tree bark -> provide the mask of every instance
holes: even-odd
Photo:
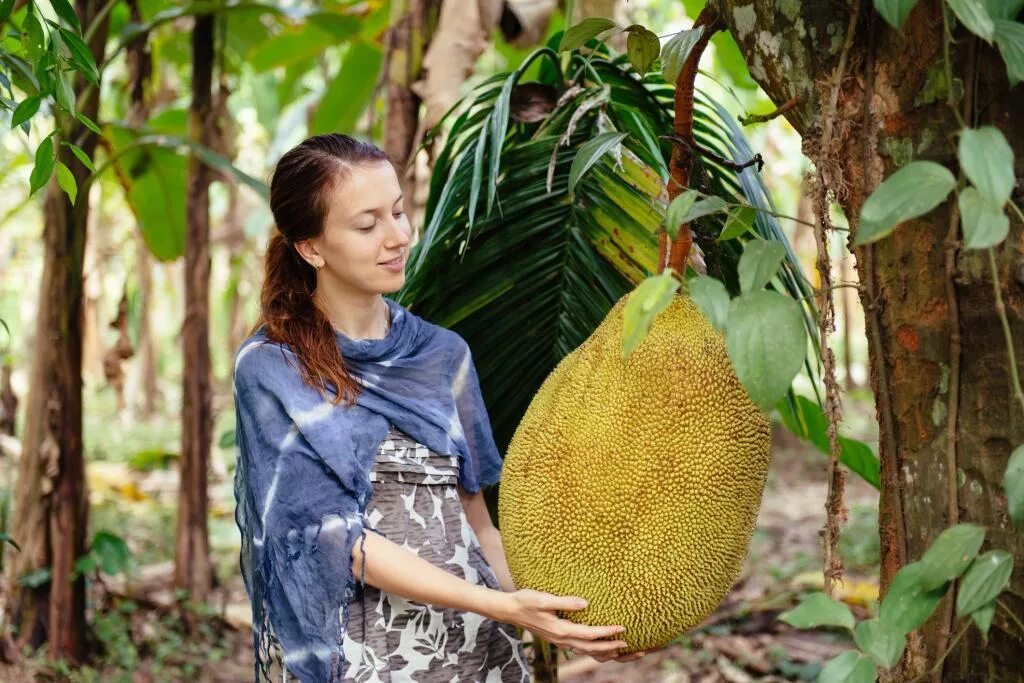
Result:
[[[986,252],[961,250],[955,241],[957,221],[955,194],[952,199],[922,218],[905,222],[890,237],[855,251],[868,339],[872,389],[876,398],[883,485],[880,506],[883,592],[900,566],[917,559],[943,529],[958,522],[975,522],[989,528],[985,548],[1003,548],[1014,554],[1016,570],[1001,600],[1014,612],[1024,615],[1024,539],[1010,527],[1001,478],[1013,447],[1024,443],[1024,420],[1013,399],[1007,373],[1007,350],[999,328]],[[829,100],[851,8],[839,2],[781,4],[724,0],[724,16],[756,80],[778,106],[796,95],[799,104],[785,115],[803,137],[805,153],[824,168],[830,191],[849,217],[853,239],[862,202],[885,177],[911,159],[930,159],[956,170],[956,123],[940,81],[943,53],[941,3],[937,0],[919,1],[900,31],[890,29],[867,1],[861,3],[832,122],[841,154],[820,150],[823,104]],[[967,91],[954,100],[972,126],[993,125],[1003,130],[1014,150],[1019,178],[1024,170],[1024,131],[1019,124],[1024,88],[1009,88],[1004,62],[994,50],[956,26],[952,69]],[[943,681],[1017,681],[1024,666],[1024,636],[1001,609],[996,614],[986,646],[972,626],[944,664]],[[1012,275],[1024,269],[1024,230],[1014,218],[1008,240],[995,249],[999,279],[1017,349],[1024,347],[1024,284]],[[935,664],[944,645],[966,622],[942,608],[912,638],[901,670],[890,674],[904,681]]]
[[[45,189],[43,238],[45,253],[26,413],[23,447],[15,493],[13,535],[23,550],[12,554],[7,577],[8,614],[22,644],[37,646],[47,642],[49,657],[78,663],[85,654],[85,585],[83,576],[72,580],[73,564],[85,551],[87,504],[82,446],[82,391],[83,263],[89,211],[88,189],[81,191],[74,207],[54,178]],[[83,97],[87,82],[76,74],[73,85],[79,111],[95,121],[97,117],[99,88],[90,88],[88,97]],[[76,120],[59,133],[62,140],[81,140],[80,147],[91,157],[96,148],[96,137]],[[84,186],[90,172],[63,146],[59,147],[59,159],[70,168],[80,189]],[[109,25],[104,17],[88,44],[97,63],[102,63]],[[84,27],[91,24],[104,4],[93,0],[77,0],[75,10]],[[18,579],[29,572],[50,568],[51,580],[33,588],[20,585]]]
[[[209,318],[208,290],[210,277],[209,230],[209,187],[213,172],[194,154],[190,156],[186,213],[187,217],[184,282],[185,292],[185,314],[182,333],[184,361],[183,376],[182,445],[174,579],[175,588],[184,589],[193,605],[206,601],[213,584],[213,568],[210,556],[207,523],[208,508],[207,475],[212,434],[210,359],[208,334]],[[192,37],[192,100],[190,108],[190,130],[192,138],[207,147],[213,137],[212,81],[214,57],[214,14],[196,16]]]

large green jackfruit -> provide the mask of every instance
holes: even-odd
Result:
[[[739,575],[756,521],[770,457],[769,419],[753,404],[732,369],[723,338],[685,295],[679,295],[655,320],[648,335],[625,361],[621,357],[624,306],[629,295],[618,301],[595,332],[555,368],[542,385],[517,428],[505,458],[499,498],[499,521],[509,567],[517,587],[587,598],[588,608],[565,616],[580,623],[625,625],[626,652],[659,648],[702,621],[721,602]]]

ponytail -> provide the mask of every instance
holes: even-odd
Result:
[[[276,228],[267,248],[265,277],[261,294],[261,316],[257,326],[266,325],[266,335],[273,341],[286,344],[300,360],[304,381],[318,390],[326,398],[329,389],[336,394],[329,401],[335,405],[344,400],[348,406],[354,405],[360,387],[348,372],[339,348],[333,327],[313,298],[316,285],[316,270],[305,261]]]

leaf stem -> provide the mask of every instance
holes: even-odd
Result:
[[[923,678],[936,672],[943,663],[945,659],[952,651],[962,637],[970,627],[971,623],[969,620],[966,625],[961,629],[952,642],[942,655],[931,668],[923,672],[911,680],[909,683],[915,683]]]
[[[953,41],[949,26],[948,13],[948,9],[945,2],[941,2],[944,38],[943,43],[943,54],[947,92],[947,103],[961,128],[968,128],[959,110],[955,105],[955,100],[951,60],[950,55],[950,45]]]
[[[999,317],[1007,347],[1007,351],[1012,389],[1015,397],[1024,413],[1024,392],[1021,385],[1011,331],[1007,317],[1005,305],[1002,298],[998,268],[995,256],[994,248],[990,247],[987,250],[997,313]]]
[[[1010,618],[1016,625],[1023,635],[1024,633],[1024,624],[1018,617],[1004,602],[1000,600],[996,600],[997,605],[1003,609],[1007,613]]]

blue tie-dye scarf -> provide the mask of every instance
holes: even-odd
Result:
[[[257,677],[265,673],[270,659],[270,626],[283,649],[287,668],[303,682],[338,681],[343,667],[342,640],[347,619],[347,605],[356,591],[356,578],[351,571],[353,545],[364,533],[363,518],[372,490],[368,474],[391,423],[433,451],[460,456],[460,484],[470,494],[499,480],[502,461],[495,446],[468,345],[454,332],[425,321],[386,297],[393,321],[385,339],[357,340],[335,333],[348,370],[362,386],[355,406],[333,405],[302,380],[298,360],[287,346],[267,340],[263,327],[239,347],[234,366],[234,391],[237,420],[238,459],[235,479],[236,519],[242,535],[241,568],[252,604]]]

